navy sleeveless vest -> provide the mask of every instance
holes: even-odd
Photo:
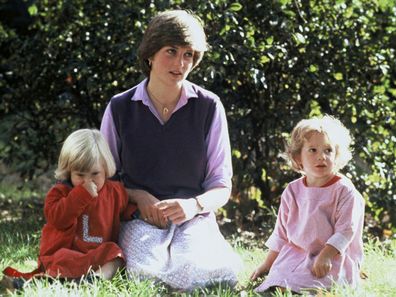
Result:
[[[111,99],[111,109],[115,126],[121,141],[120,157],[121,167],[120,178],[127,188],[145,190],[161,200],[169,198],[190,198],[203,193],[202,184],[206,175],[207,155],[206,138],[210,128],[216,106],[214,99],[206,95],[200,87],[193,85],[199,98],[189,98],[188,103],[173,114],[166,124],[162,125],[142,101],[131,101],[136,87],[122,94]]]

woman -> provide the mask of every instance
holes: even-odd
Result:
[[[113,97],[103,116],[101,131],[108,141],[116,162],[119,175],[131,198],[138,206],[140,218],[125,224],[120,236],[120,244],[125,254],[128,272],[133,276],[158,279],[176,289],[189,290],[221,282],[234,286],[237,281],[237,273],[241,266],[240,260],[221,234],[215,219],[214,211],[223,206],[229,199],[231,187],[232,167],[227,123],[224,108],[216,95],[186,80],[189,73],[198,65],[207,49],[206,38],[203,28],[197,17],[185,11],[177,10],[160,13],[150,22],[138,51],[139,60],[143,71],[147,78],[133,88]]]

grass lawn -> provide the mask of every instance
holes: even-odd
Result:
[[[219,287],[202,290],[197,290],[189,294],[172,292],[163,286],[154,284],[150,282],[139,282],[129,281],[121,275],[117,275],[112,281],[98,281],[91,284],[62,284],[56,281],[50,284],[45,281],[37,281],[29,283],[22,292],[11,294],[16,296],[143,296],[259,296],[252,291],[256,284],[249,283],[249,275],[262,260],[266,251],[258,247],[252,240],[250,245],[245,241],[229,239],[234,244],[236,251],[241,255],[245,264],[245,269],[240,275],[240,284],[234,289]],[[12,266],[23,271],[29,271],[35,269],[41,228],[44,223],[42,213],[42,196],[28,191],[5,188],[0,186],[0,279],[2,275],[1,271],[7,266]],[[360,288],[356,290],[339,287],[335,288],[330,292],[317,294],[326,297],[335,296],[392,296],[396,296],[396,240],[384,242],[373,240],[366,240],[365,247],[365,259],[362,270],[368,275],[368,279],[364,280]],[[292,296],[292,294],[286,293],[275,293],[271,296]],[[0,289],[0,296],[8,294]],[[262,242],[263,238],[255,239]],[[241,242],[246,242],[242,246]]]

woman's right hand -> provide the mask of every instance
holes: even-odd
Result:
[[[127,191],[131,201],[136,203],[140,213],[141,219],[148,223],[156,226],[160,228],[165,228],[167,225],[167,220],[163,214],[162,210],[159,209],[156,205],[160,200],[146,191],[142,190],[133,189],[127,189]]]

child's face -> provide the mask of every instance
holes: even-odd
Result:
[[[313,132],[308,134],[301,151],[301,154],[295,159],[301,166],[306,175],[308,186],[322,186],[332,178],[335,174],[336,148],[330,143],[328,138],[325,134],[317,132]]]
[[[71,173],[71,181],[73,186],[77,186],[91,181],[96,185],[98,193],[101,190],[105,182],[106,176],[104,166],[100,163],[98,163],[92,167],[89,171],[85,172],[81,172],[76,170],[72,170]]]

